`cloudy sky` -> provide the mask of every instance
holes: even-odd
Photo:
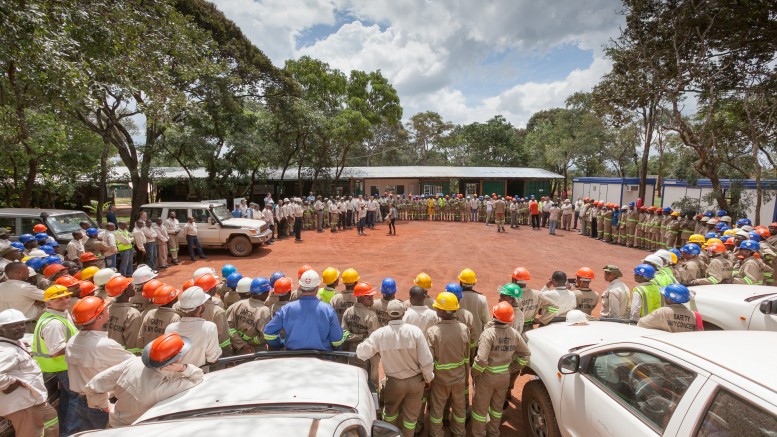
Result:
[[[602,52],[602,44],[617,36],[624,19],[616,13],[622,5],[618,0],[346,0],[212,0],[226,16],[236,22],[251,41],[281,67],[287,59],[309,55],[347,73],[354,69],[368,71],[381,70],[399,92],[406,119],[418,112],[430,110],[439,112],[445,119],[458,123],[484,121],[499,113],[518,126],[524,126],[530,116],[538,110],[561,106],[568,95],[580,90],[589,90],[611,67]]]

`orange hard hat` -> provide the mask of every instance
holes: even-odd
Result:
[[[76,272],[73,276],[75,279],[80,281],[81,279],[81,271],[77,271],[79,272]]]
[[[753,228],[754,230],[761,229],[765,229],[769,230],[768,229],[767,227],[762,225],[758,225]]]
[[[176,333],[170,333],[168,334],[163,334],[145,347],[141,357],[145,366],[151,368],[162,368],[174,362],[191,348],[192,343],[187,337],[183,337]]]
[[[761,238],[763,240],[771,237],[771,234],[768,229],[764,228],[755,228],[754,230]]]
[[[43,273],[45,277],[49,278],[55,274],[61,271],[67,269],[61,264],[50,264],[44,268]]]
[[[590,201],[590,198],[589,197],[585,197],[584,200],[586,202]]]
[[[108,296],[112,297],[116,297],[122,294],[132,282],[132,278],[129,278],[118,275],[119,276],[115,276],[108,281],[105,286],[105,290]]]
[[[285,277],[277,279],[274,285],[273,290],[276,295],[284,295],[290,292],[292,288],[292,282],[291,278]]]
[[[587,267],[582,267],[576,272],[576,276],[578,277],[590,279],[594,279],[594,273],[592,269]]]
[[[194,285],[198,286],[203,289],[203,291],[207,292],[211,289],[219,284],[218,279],[212,274],[208,273],[199,277],[194,281]]]
[[[654,206],[650,206],[649,208],[648,206],[648,211],[656,211],[656,207]]]
[[[171,285],[163,285],[156,290],[153,297],[152,302],[159,305],[165,305],[175,300],[181,294],[180,290],[176,289]]]
[[[302,278],[301,277],[305,272],[313,269],[311,266],[306,264],[306,265],[301,266],[298,270],[298,279]]]
[[[79,300],[74,306],[71,312],[73,317],[73,320],[76,325],[86,325],[94,321],[106,308],[106,304],[102,298],[94,296],[88,296]]]
[[[80,292],[80,297],[82,298],[86,296],[88,296],[94,293],[97,287],[91,282],[89,281],[81,281],[79,282]]]
[[[725,246],[732,246],[732,247],[736,245],[734,238],[728,238],[724,243]]]
[[[70,287],[79,283],[77,279],[72,276],[68,275],[63,275],[55,281],[55,285],[61,285],[69,288]]]
[[[195,282],[193,279],[189,279],[184,283],[182,287],[182,291],[184,291],[193,286],[194,286]]]
[[[98,260],[97,256],[94,253],[88,252],[83,253],[79,258],[82,263],[85,262],[93,261]]]
[[[144,284],[142,290],[142,296],[147,299],[153,299],[156,290],[166,284],[156,279],[152,279]]]
[[[492,310],[494,318],[503,323],[511,323],[514,319],[514,310],[512,306],[507,302],[499,302]]]
[[[513,271],[512,276],[512,278],[517,280],[524,281],[529,281],[531,278],[530,273],[526,268],[522,267],[518,267]]]
[[[373,296],[376,294],[376,290],[370,283],[366,282],[360,282],[355,286],[354,291],[354,297]]]
[[[47,227],[44,225],[39,223],[35,225],[34,225],[32,229],[33,233],[37,234],[38,233],[43,233],[47,232]]]
[[[726,249],[724,245],[717,243],[713,243],[709,245],[706,248],[708,252],[718,253],[722,253],[726,252]]]

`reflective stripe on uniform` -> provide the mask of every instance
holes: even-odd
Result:
[[[227,339],[219,344],[220,348],[225,348],[229,346],[231,346],[231,339],[227,338]]]
[[[398,417],[399,416],[399,412],[398,412],[394,415],[391,416],[387,415],[385,409],[384,409],[382,413],[383,420],[387,422],[391,422],[395,421]]]
[[[481,372],[485,371],[489,371],[491,373],[504,373],[509,371],[510,364],[508,364],[497,366],[489,366],[483,367],[477,364],[473,364],[473,369]]]
[[[403,420],[402,423],[403,427],[406,429],[410,430],[414,430],[417,422],[410,422]]]
[[[263,333],[263,336],[266,341],[272,341],[277,339],[280,337],[277,335],[272,335],[265,333]]]
[[[349,337],[350,336],[350,332],[346,330],[345,332],[344,330],[343,336],[340,341],[332,342],[332,344],[333,346],[338,347],[342,345]]]
[[[455,369],[466,364],[468,362],[468,358],[465,358],[459,362],[453,363],[438,364],[435,360],[434,367],[437,370],[448,370]]]
[[[59,421],[57,416],[56,416],[51,419],[47,421],[44,422],[44,429],[50,429],[56,426],[58,426]]]
[[[493,418],[497,419],[501,419],[503,413],[495,411],[489,405],[488,409],[489,415]]]
[[[458,423],[465,423],[466,421],[466,417],[458,417],[454,414],[452,412],[452,416],[454,420]]]
[[[442,424],[443,420],[442,418],[437,418],[430,416],[430,422],[434,424]]]
[[[484,416],[481,416],[476,413],[473,410],[471,413],[472,419],[473,419],[479,422],[485,423],[487,420],[488,419]]]

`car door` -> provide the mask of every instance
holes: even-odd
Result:
[[[674,412],[685,410],[708,377],[697,369],[677,364],[679,360],[664,357],[659,351],[648,350],[638,345],[625,345],[621,347],[600,350],[587,353],[581,360],[584,366],[579,372],[565,376],[563,381],[561,407],[557,416],[562,433],[583,436],[626,436],[630,437],[663,435],[667,429],[677,427],[682,418],[680,413],[674,418]]]
[[[760,302],[771,300],[775,300],[774,296],[757,302],[759,304],[755,306],[752,314],[749,319],[748,330],[761,331],[768,331],[777,332],[777,315],[773,314],[765,314],[760,311]]]
[[[190,209],[190,216],[194,218],[198,228],[198,238],[202,246],[221,246],[223,242],[220,239],[220,226],[212,216],[210,210],[206,207],[202,208],[194,208]]]

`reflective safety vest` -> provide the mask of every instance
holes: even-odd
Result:
[[[661,303],[661,294],[659,288],[653,283],[646,285],[639,285],[633,289],[633,293],[638,293],[641,298],[642,304],[639,316],[644,317],[662,306]]]
[[[122,251],[131,249],[134,246],[130,243],[131,244],[123,244],[117,240],[117,247],[118,251]],[[118,234],[120,234],[124,237],[129,241],[131,241],[131,237],[132,237],[130,232],[126,230],[118,229],[120,230],[114,231]],[[172,236],[171,234],[171,238],[177,238],[177,236]]]
[[[654,284],[658,287],[661,288],[674,283],[679,283],[673,274],[669,267],[662,267],[656,272],[655,277],[650,282]]]
[[[65,342],[67,342],[71,337],[77,333],[76,327],[67,319],[49,312],[44,312],[40,317],[35,327],[32,348],[32,353],[33,357],[39,365],[43,372],[50,373],[58,372],[67,370],[67,365],[64,354],[54,357],[48,354],[48,349],[41,335],[41,331],[45,325],[54,320],[58,320],[66,327]]]
[[[325,288],[320,288],[317,294],[317,297],[322,301],[326,303],[330,303],[331,305],[331,300],[337,292],[336,290],[332,290]]]

